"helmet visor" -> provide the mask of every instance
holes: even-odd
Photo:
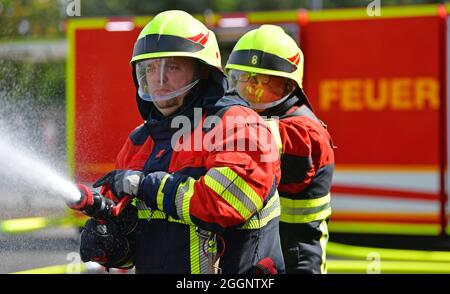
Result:
[[[144,60],[136,62],[136,74],[139,86],[138,93],[141,99],[152,102],[157,101],[161,101],[171,99],[182,95],[186,93],[199,82],[198,71],[196,68],[195,62],[192,58],[182,57],[170,57],[166,58],[157,58]]]
[[[235,91],[243,98],[247,100],[254,109],[268,109],[281,103],[294,91],[295,87],[294,83],[289,79],[287,78],[270,75],[255,73],[233,69],[229,71],[228,77],[230,88]]]

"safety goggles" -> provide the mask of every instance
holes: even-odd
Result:
[[[239,95],[241,97],[248,101],[253,108],[258,110],[271,108],[281,103],[288,98],[295,88],[294,84],[287,78],[237,70],[232,69],[228,73],[228,77],[230,89],[235,90]]]

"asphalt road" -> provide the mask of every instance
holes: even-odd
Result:
[[[76,262],[79,257],[78,253],[79,245],[79,234],[77,230],[73,228],[62,229],[58,228],[46,229],[37,232],[12,235],[0,234],[0,273],[8,273],[27,270],[47,266],[68,264],[72,262]]]
[[[77,256],[79,248],[79,234],[77,228],[48,228],[29,233],[11,234],[6,234],[0,230],[0,274],[8,273],[46,266],[67,264],[74,261]],[[45,217],[63,215],[67,208],[62,200],[56,197],[49,197],[43,191],[21,188],[12,189],[11,183],[7,183],[0,181],[0,222],[5,220],[21,218],[36,217]]]
[[[68,273],[76,273],[80,267],[76,265],[81,263],[79,255],[80,236],[78,228],[49,227],[31,232],[13,234],[3,232],[0,226],[0,274],[11,273],[52,266],[61,265],[66,266]],[[0,180],[0,224],[6,220],[37,217],[52,218],[64,216],[68,209],[64,202],[59,197],[46,195],[44,191],[38,189],[22,188],[17,188],[11,189],[11,182],[6,185],[4,181]],[[106,273],[104,269],[95,263],[85,264],[88,269],[87,273]],[[117,273],[111,269],[110,273]]]

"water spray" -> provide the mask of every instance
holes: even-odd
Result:
[[[1,130],[2,125],[0,125],[0,176],[2,180],[14,187],[18,185],[42,191],[41,193],[50,201],[51,197],[56,197],[63,200],[68,207],[74,210],[79,211],[93,218],[99,223],[106,221],[111,221],[118,225],[125,232],[131,232],[137,223],[137,208],[129,204],[133,198],[130,196],[124,197],[119,201],[107,193],[101,194],[93,190],[82,184],[75,184],[71,181],[60,174],[49,165],[36,156],[36,154],[30,150],[26,150],[19,145],[8,139],[5,132]],[[24,231],[24,223],[20,224],[20,230]],[[26,228],[30,227],[28,222]]]
[[[129,195],[116,202],[109,198],[93,190],[82,184],[75,185],[69,180],[60,175],[49,166],[32,155],[32,153],[24,150],[20,150],[13,144],[3,139],[0,139],[0,176],[7,178],[12,181],[19,179],[21,185],[45,189],[48,196],[52,195],[63,199],[67,206],[74,210],[80,211],[91,217],[104,219],[119,216],[132,199]]]

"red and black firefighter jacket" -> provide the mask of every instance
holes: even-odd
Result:
[[[280,165],[276,144],[263,120],[241,100],[224,97],[226,82],[222,75],[207,81],[202,80],[185,98],[183,107],[170,117],[163,117],[152,104],[137,97],[138,106],[145,123],[133,131],[117,156],[116,169],[144,170],[145,178],[140,186],[141,200],[136,200],[139,218],[136,233],[135,263],[136,273],[211,273],[219,271],[223,273],[251,273],[258,262],[267,257],[272,259],[279,273],[285,272],[279,237],[279,223],[280,205],[276,187],[280,178]],[[242,143],[252,147],[241,151]],[[236,124],[236,118],[245,118]]]
[[[331,137],[325,125],[314,114],[303,90],[299,89],[291,97],[280,105],[259,114],[268,117],[277,117],[282,145],[281,156],[281,179],[278,189],[280,195],[281,207],[280,228],[281,240],[287,273],[326,273],[325,253],[328,236],[327,221],[331,213],[330,198],[330,192],[334,168],[334,155]]]

